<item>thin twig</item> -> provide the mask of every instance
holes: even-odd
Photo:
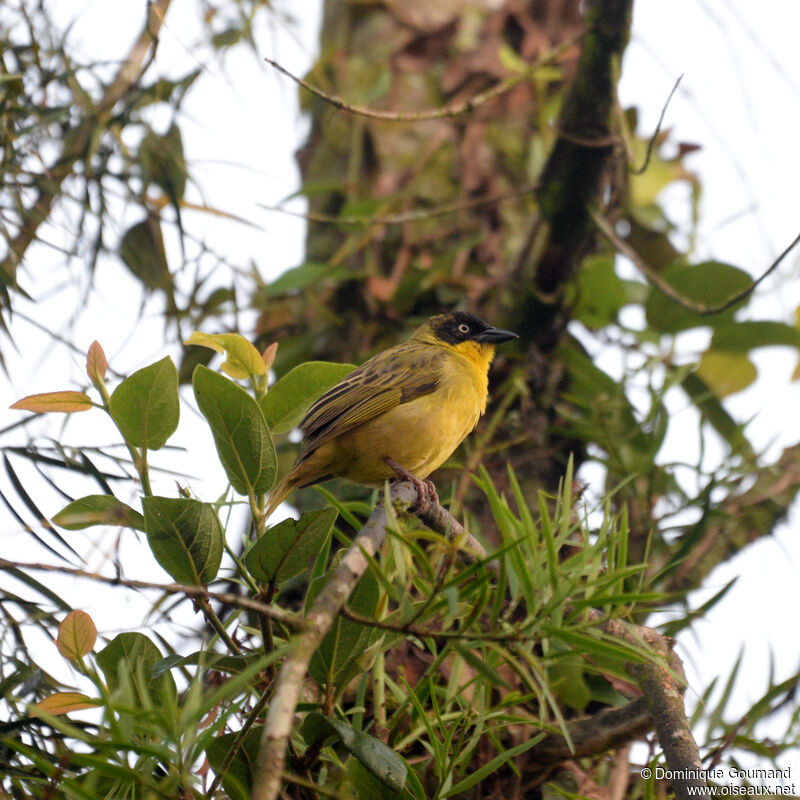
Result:
[[[641,167],[637,169],[630,168],[629,171],[632,175],[639,175],[643,174],[649,165],[653,149],[661,130],[661,129],[667,109],[683,77],[682,73],[675,82],[662,108],[660,116],[655,130],[653,134],[649,139],[644,161]]]
[[[42,571],[72,575],[112,585],[118,585],[136,589],[157,590],[171,595],[182,594],[189,598],[204,598],[214,600],[243,609],[254,611],[271,617],[294,627],[300,627],[303,623],[302,618],[289,611],[229,592],[216,592],[202,586],[192,586],[175,583],[167,584],[108,576],[76,568],[49,564],[13,561],[0,557],[0,570]]]
[[[360,217],[331,215],[315,212],[297,212],[280,205],[259,204],[260,208],[313,222],[354,226],[386,225],[401,224],[474,209],[481,206],[499,203],[533,193],[539,189],[539,183],[527,185],[512,191],[487,195],[429,209],[418,209],[385,216],[376,216]]]
[[[302,88],[334,107],[355,115],[371,119],[390,122],[416,122],[455,117],[472,112],[492,99],[501,95],[535,74],[536,70],[542,66],[557,61],[559,56],[574,45],[580,37],[576,36],[562,43],[538,62],[517,73],[506,78],[487,90],[458,103],[439,108],[408,112],[402,112],[379,110],[353,105],[337,95],[332,95],[296,76],[276,61],[269,58],[263,59],[269,64]]]
[[[710,316],[720,314],[736,305],[748,297],[768,276],[774,272],[784,259],[800,242],[800,232],[769,267],[745,289],[733,295],[720,305],[710,306],[692,301],[679,293],[660,275],[650,267],[644,259],[626,242],[618,236],[609,222],[598,212],[592,210],[591,215],[597,227],[615,247],[617,251],[631,260],[653,285],[682,308],[701,316]]]

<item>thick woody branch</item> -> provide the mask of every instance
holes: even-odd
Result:
[[[626,664],[626,669],[638,685],[647,704],[656,734],[663,751],[667,769],[675,775],[682,776],[673,780],[673,788],[677,800],[687,800],[691,797],[709,797],[698,747],[694,739],[684,708],[683,693],[685,686],[682,664],[672,649],[673,641],[648,627],[631,625],[618,620],[608,620],[603,625],[603,629],[612,636],[632,645],[647,644],[658,657]],[[597,618],[601,617],[600,612],[596,612]]]
[[[622,55],[628,40],[632,10],[632,0],[592,0],[586,4],[585,31],[577,73],[567,93],[558,123],[558,137],[540,177],[537,199],[541,217],[532,228],[527,245],[518,265],[519,277],[532,278],[538,294],[545,297],[555,297],[574,273],[592,240],[593,232],[589,210],[600,195],[606,165],[616,142],[611,123],[616,94],[616,80]]]
[[[642,737],[654,728],[648,702],[642,697],[634,700],[622,707],[604,709],[598,713],[569,722],[567,727],[571,743],[560,733],[550,733],[529,751],[529,757],[539,766],[555,765],[571,759],[595,755],[621,746],[629,742]]]
[[[360,579],[385,539],[388,519],[386,509],[379,505],[369,517],[331,577],[314,602],[306,615],[303,630],[292,638],[288,654],[278,674],[263,728],[259,752],[254,774],[252,800],[275,800],[280,793],[287,748],[296,707],[311,658]],[[390,500],[410,507],[417,499],[417,492],[410,482],[401,482],[391,485]]]

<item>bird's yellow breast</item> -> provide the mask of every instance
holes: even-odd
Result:
[[[448,358],[443,359],[436,390],[395,407],[344,435],[322,445],[315,457],[336,465],[336,474],[355,483],[378,484],[395,475],[382,459],[387,456],[421,478],[425,478],[447,459],[476,425],[486,406],[488,391],[488,370],[491,354],[483,355],[471,347],[467,356],[457,346],[449,348]]]

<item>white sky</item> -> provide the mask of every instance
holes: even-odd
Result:
[[[800,208],[796,188],[800,165],[797,137],[800,129],[800,4],[778,0],[726,0],[653,2],[638,0],[621,86],[622,104],[638,106],[643,130],[652,130],[676,77],[685,75],[665,119],[679,139],[703,146],[687,163],[700,174],[703,190],[700,258],[727,260],[758,274],[800,230]],[[247,270],[253,258],[261,274],[269,277],[302,262],[303,223],[262,209],[259,204],[275,204],[298,188],[293,153],[307,127],[297,111],[296,89],[250,54],[226,55],[224,69],[195,45],[199,39],[194,0],[175,0],[161,37],[157,65],[173,77],[201,63],[205,73],[189,97],[181,123],[186,151],[202,186],[191,197],[258,223],[260,231],[186,212],[183,224]],[[97,337],[117,370],[125,374],[164,355],[159,300],[142,304],[137,285],[113,259],[102,259],[85,313],[72,315],[82,304],[81,288],[63,288],[80,270],[64,271],[59,254],[40,247],[33,250],[22,282],[40,301],[22,310],[11,328],[18,351],[5,350],[11,381],[0,377],[0,408],[28,393],[84,384],[83,360],[25,322],[24,313],[56,329],[84,350]],[[775,536],[751,547],[710,576],[706,595],[739,573],[741,580],[722,605],[680,642],[693,689],[700,693],[715,675],[726,674],[743,644],[746,648],[743,676],[734,705],[741,711],[762,692],[771,647],[779,680],[798,667],[795,627],[785,613],[800,607],[798,520],[795,512]],[[728,407],[740,419],[754,418],[750,430],[772,455],[798,440],[798,387],[788,382],[798,355],[784,348],[757,357],[761,376],[756,388],[730,399]],[[80,6],[72,36],[88,60],[118,59],[141,27],[143,4],[137,0],[92,0]],[[178,466],[199,477],[192,489],[209,499],[218,496],[225,484],[206,429],[184,406],[179,437],[192,454],[177,458]],[[266,54],[302,75],[313,57],[320,12],[316,0],[304,4],[296,36],[288,37],[280,25],[260,39]],[[88,602],[83,582],[74,603],[93,614],[103,635],[140,625],[144,606],[124,591],[96,589]],[[752,317],[790,320],[800,301],[796,256],[792,256],[753,306]],[[68,421],[68,440],[103,445],[116,439],[111,425],[93,412]],[[130,576],[159,580],[165,576],[151,561],[145,546],[126,535],[121,551]],[[0,513],[2,552],[40,560],[13,519]],[[113,532],[93,543],[84,534],[68,534],[86,550],[89,568],[100,568],[116,541]],[[63,23],[76,18],[75,0],[56,0],[48,5]],[[676,220],[685,219],[687,194],[675,189],[669,210]],[[48,515],[64,504],[56,495],[41,500]],[[172,494],[174,481],[164,477],[155,489]],[[14,461],[24,478],[34,480],[36,475]],[[198,468],[200,446],[210,455]],[[59,233],[51,228],[44,235],[57,242]],[[153,122],[166,128],[170,120],[154,117]],[[169,240],[170,254],[177,256],[176,241]],[[17,419],[16,412],[6,413],[7,423]],[[45,435],[44,423],[33,428]],[[253,319],[244,318],[243,333]]]

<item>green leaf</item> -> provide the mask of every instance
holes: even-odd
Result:
[[[147,218],[129,228],[123,236],[120,245],[120,257],[136,278],[148,289],[170,290],[173,284],[167,260],[161,227],[157,216],[150,214]]]
[[[221,560],[224,541],[224,533],[214,508],[210,505],[193,499],[183,498],[168,498],[155,496],[143,498],[145,527],[150,547],[157,561],[176,582],[192,585],[206,585],[216,577]]]
[[[233,378],[254,380],[258,377],[266,375],[267,367],[261,355],[251,342],[239,334],[232,333],[214,334],[207,334],[195,331],[185,343],[187,345],[195,345],[209,348],[226,355],[226,360],[221,367],[224,372]]]
[[[246,566],[255,579],[264,583],[279,583],[307,569],[310,561],[322,549],[330,534],[337,517],[337,510],[333,508],[324,508],[303,514],[299,520],[287,519],[268,530],[253,546],[245,557]]]
[[[177,654],[171,654],[165,657],[155,664],[152,671],[154,677],[158,677],[176,667],[188,665],[200,665],[204,668],[236,674],[241,672],[264,656],[256,654],[245,656],[233,656],[215,652],[205,651],[197,651],[186,656],[181,656]]]
[[[138,160],[143,172],[143,180],[146,185],[152,183],[158,186],[173,203],[177,204],[182,200],[185,190],[188,174],[184,154],[180,129],[173,123],[165,135],[161,135],[152,130],[148,130],[139,147]]]
[[[404,759],[378,739],[354,728],[342,720],[312,712],[309,716],[321,722],[335,732],[347,750],[374,776],[383,784],[395,792],[402,792],[405,785],[408,768]]]
[[[371,665],[364,662],[372,656],[370,649],[381,636],[381,631],[337,616],[336,620],[311,659],[308,672],[314,680],[321,684],[334,687],[341,692],[351,679]],[[348,602],[349,608],[362,616],[373,617],[377,607],[380,588],[371,568],[360,579]],[[313,582],[309,589],[307,602],[311,602],[325,583],[330,579],[330,575],[325,575]]]
[[[132,528],[137,530],[144,531],[144,518],[141,514],[126,504],[111,495],[90,495],[71,502],[51,519],[55,524],[70,530],[78,530],[101,524]]]
[[[261,408],[269,428],[275,433],[285,433],[296,427],[314,402],[343,378],[355,369],[354,365],[329,362],[313,361],[298,365],[280,379],[268,392],[262,400]]]
[[[768,321],[742,321],[723,325],[715,327],[711,348],[716,351],[747,352],[756,348],[767,346],[790,346],[800,349],[800,330],[784,323]]]
[[[711,389],[694,371],[682,378],[681,387],[705,418],[712,426],[735,451],[739,451],[748,458],[755,458],[752,448],[745,435],[743,425],[736,422],[723,406]]]
[[[710,261],[694,265],[678,264],[667,269],[663,274],[664,280],[673,287],[680,296],[694,303],[708,307],[719,306],[752,284],[752,277],[746,272],[736,267],[715,261]],[[663,333],[673,333],[699,326],[717,327],[722,323],[729,323],[735,311],[744,304],[745,300],[725,312],[711,316],[702,316],[694,312],[687,310],[655,288],[652,288],[645,305],[647,320],[650,326]]]
[[[126,670],[132,681],[140,705],[146,707],[152,704],[175,702],[176,688],[171,675],[166,674],[157,678],[153,676],[153,667],[163,657],[155,644],[144,634],[136,632],[120,633],[104,648],[97,653],[96,660],[104,674],[109,689],[113,692],[120,686],[120,670]]]
[[[166,358],[135,372],[120,384],[111,395],[110,402],[111,415],[125,439],[131,445],[156,450],[163,446],[177,427],[179,418],[178,373],[171,359]]]
[[[451,797],[465,792],[489,775],[495,772],[522,753],[539,743],[545,734],[540,733],[528,741],[502,752],[457,783],[445,794],[441,795],[442,798]]]
[[[714,393],[719,399],[742,390],[754,382],[757,376],[756,368],[746,355],[731,352],[708,350],[703,355],[695,371],[697,375]]]
[[[614,261],[611,257],[594,255],[585,259],[577,276],[577,299],[573,311],[573,316],[591,329],[599,329],[615,321],[619,311],[628,301],[624,284],[617,275],[614,268]]]
[[[242,745],[236,754],[228,769],[224,771],[222,781],[223,787],[232,800],[249,800],[251,795],[252,781],[260,744],[262,726],[254,726],[245,735]],[[232,746],[239,736],[238,732],[233,732],[215,737],[206,750],[209,763],[212,769],[219,773],[224,765]]]
[[[269,299],[297,292],[310,287],[318,285],[321,280],[337,281],[349,273],[343,268],[332,269],[329,264],[310,262],[288,270],[271,283],[261,289],[262,293]]]
[[[277,459],[270,433],[257,402],[239,385],[200,364],[193,374],[193,387],[199,408],[208,421],[212,431],[217,452],[230,483],[237,492],[244,495],[265,494],[273,485],[277,470]]]
[[[592,699],[592,695],[584,678],[584,669],[585,663],[579,654],[570,653],[559,657],[548,669],[548,675],[553,693],[561,702],[578,711],[583,711]]]

